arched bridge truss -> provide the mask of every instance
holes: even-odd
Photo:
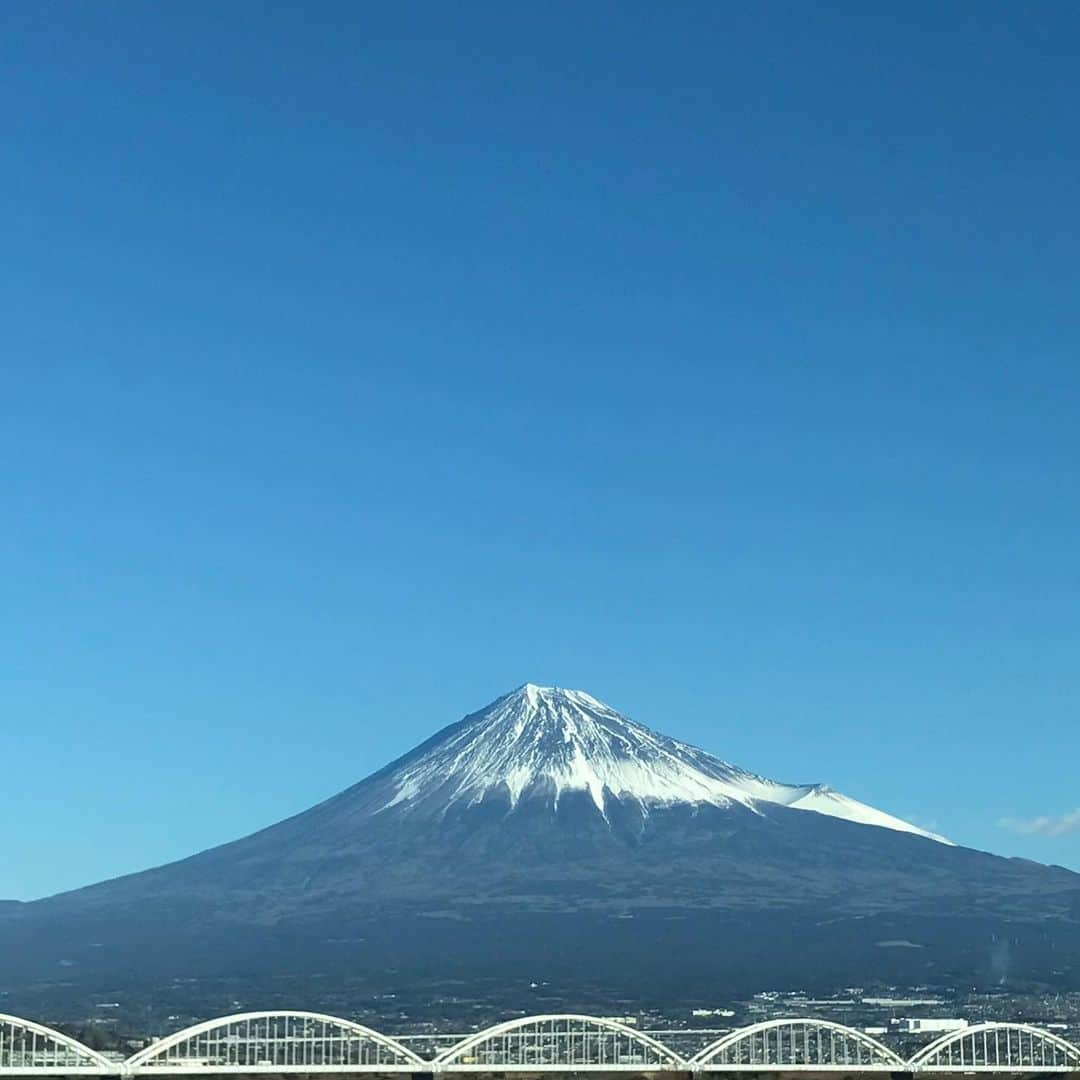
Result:
[[[424,1070],[425,1061],[393,1039],[353,1022],[317,1013],[301,1012],[254,1012],[214,1020],[180,1031],[151,1045],[125,1062],[129,1072],[141,1074],[174,1073],[186,1067],[225,1073],[278,1072],[375,1072]]]
[[[688,1065],[681,1057],[656,1040],[628,1026],[609,1020],[573,1014],[532,1016],[496,1025],[464,1040],[435,1058],[433,1064],[438,1071],[532,1071],[544,1069],[564,1072],[626,1070],[651,1072],[665,1069],[686,1070]]]
[[[741,1070],[759,1071],[804,1068],[816,1071],[885,1069],[898,1072],[906,1067],[904,1061],[890,1049],[866,1034],[833,1022],[799,1018],[767,1021],[734,1031],[713,1043],[692,1059],[692,1064],[701,1069],[722,1071]]]
[[[53,1029],[0,1013],[0,1079],[9,1076],[95,1076],[126,1077],[198,1074],[436,1073],[576,1072],[649,1073],[795,1072],[896,1073],[1027,1073],[1080,1071],[1080,1048],[1055,1034],[1026,1024],[982,1023],[944,1034],[906,1061],[885,1044],[856,1029],[825,1020],[798,1018],[767,1021],[731,1031],[688,1059],[650,1035],[613,1020],[568,1014],[523,1017],[479,1031],[430,1057],[422,1056],[396,1039],[347,1020],[312,1012],[253,1012],[208,1021],[160,1039],[124,1061],[102,1054]]]
[[[70,1037],[45,1026],[4,1014],[0,1014],[0,1075],[34,1075],[38,1076],[78,1074],[99,1075],[112,1075],[117,1071],[116,1063]]]
[[[965,1072],[1016,1070],[1043,1071],[1072,1071],[1080,1069],[1080,1049],[1057,1035],[1029,1025],[1009,1023],[987,1023],[972,1026],[944,1035],[921,1050],[911,1061],[923,1071],[942,1072]]]

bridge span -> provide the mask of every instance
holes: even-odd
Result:
[[[0,1013],[0,1077],[54,1076],[153,1077],[350,1074],[365,1073],[391,1075],[605,1073],[626,1075],[755,1073],[776,1079],[787,1073],[859,1076],[871,1074],[1080,1073],[1080,1048],[1049,1031],[1021,1023],[982,1023],[942,1035],[908,1059],[863,1031],[827,1020],[808,1018],[775,1019],[731,1030],[689,1057],[674,1050],[660,1038],[607,1018],[570,1014],[527,1016],[489,1027],[423,1054],[407,1046],[408,1036],[396,1038],[343,1018],[305,1011],[249,1012],[210,1020],[154,1041],[124,1061],[94,1050],[50,1027]]]

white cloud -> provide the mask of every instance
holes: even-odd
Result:
[[[1020,835],[1040,835],[1054,837],[1080,830],[1080,808],[1055,817],[1042,816],[1027,820],[1011,818],[1004,818],[999,821],[999,826]]]

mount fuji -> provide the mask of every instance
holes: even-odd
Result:
[[[448,978],[513,985],[527,977],[555,980],[572,1006],[585,979],[635,992],[686,993],[689,988],[901,982],[999,985],[1003,981],[1080,987],[1080,874],[970,850],[820,784],[789,784],[762,777],[634,722],[583,691],[526,685],[444,729],[403,757],[325,802],[253,835],[171,864],[27,904],[0,905],[0,970],[12,987],[54,979],[113,987],[144,979],[319,977],[318,988],[362,970],[373,986]]]

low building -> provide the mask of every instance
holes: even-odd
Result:
[[[939,1034],[961,1030],[969,1026],[969,1020],[957,1018],[900,1018],[890,1021],[893,1031],[903,1033],[930,1033]]]

